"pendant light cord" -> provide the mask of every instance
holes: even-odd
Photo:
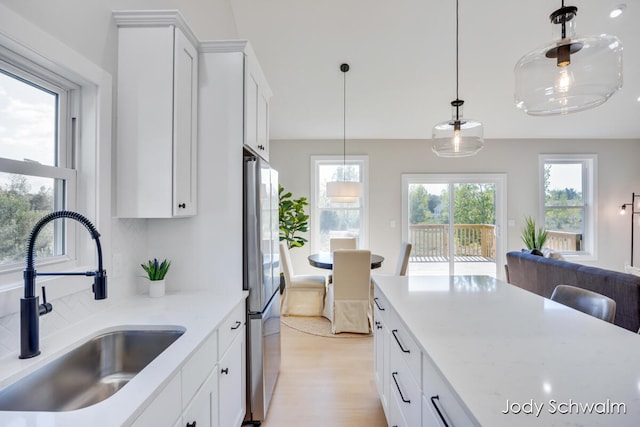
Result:
[[[343,73],[343,181],[345,180],[346,158],[346,70]],[[348,67],[347,70],[348,72]]]
[[[343,161],[342,180],[345,181],[346,157],[346,74],[349,70],[349,65],[345,63],[340,65],[340,69],[343,73]]]
[[[456,0],[456,100],[459,100],[459,0]],[[458,118],[458,113],[456,108],[456,118]]]

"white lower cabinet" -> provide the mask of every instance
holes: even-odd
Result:
[[[429,357],[423,354],[423,376],[422,380],[423,396],[423,427],[439,426],[454,426],[458,427],[471,426],[475,425],[467,414],[463,405],[451,389]],[[431,414],[431,418],[426,416],[427,413]]]
[[[376,286],[374,292],[374,374],[389,427],[461,427],[477,425],[467,413],[464,405],[459,399],[430,358],[424,347],[419,345],[412,333],[405,325],[398,313]]]
[[[219,361],[219,388],[220,392],[219,399],[219,427],[231,426],[235,427],[241,425],[244,418],[246,407],[245,381],[246,375],[243,368],[246,353],[245,350],[245,330],[244,325],[239,331],[229,348]]]
[[[181,425],[181,419],[180,415],[182,411],[181,401],[181,377],[179,374],[174,376],[171,380],[159,394],[155,398],[138,418],[132,424],[133,427],[155,427],[165,425],[172,425],[176,420],[176,425]]]
[[[245,354],[245,306],[243,301],[234,308],[218,327],[205,339],[184,364],[180,370],[133,423],[133,427],[156,427],[161,426],[184,427],[240,427],[244,418],[246,407],[245,393],[246,387]]]
[[[421,397],[422,397],[421,390],[419,385],[420,377],[416,377],[412,374],[399,349],[391,345],[390,354],[390,394],[395,399],[401,414],[407,426],[421,426],[421,410],[422,406]]]
[[[386,301],[377,298],[374,302],[374,326],[373,330],[374,336],[374,349],[375,353],[374,362],[374,372],[376,384],[388,423],[390,419],[389,408],[389,345],[390,333],[385,320],[385,310]]]
[[[219,427],[217,410],[218,400],[218,369],[216,366],[204,383],[182,415],[182,427],[198,427],[202,426]]]

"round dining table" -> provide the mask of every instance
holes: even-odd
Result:
[[[318,268],[333,270],[333,253],[327,252],[322,252],[309,255],[308,260],[311,266]],[[371,269],[375,269],[381,267],[384,259],[381,255],[373,254],[371,256]]]

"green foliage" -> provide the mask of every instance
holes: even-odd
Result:
[[[165,259],[160,264],[155,257],[153,261],[149,260],[146,264],[141,264],[141,266],[147,274],[149,280],[154,281],[163,280],[169,269],[171,262]]]
[[[9,182],[0,188],[0,264],[10,264],[24,261],[27,240],[32,229],[39,219],[53,211],[53,198],[51,188],[41,187],[37,193],[32,193],[27,179],[22,175],[11,175]],[[39,235],[35,245],[35,252],[37,257],[53,256],[53,224],[49,224],[44,227]]]
[[[537,228],[534,219],[530,216],[525,216],[525,225],[522,230],[522,235],[521,237],[527,249],[533,249],[542,250],[546,241],[547,237],[547,231],[543,228]]]
[[[495,185],[491,184],[477,184],[466,183],[464,184],[456,184],[455,189],[454,200],[455,222],[458,224],[495,224]]]
[[[466,183],[455,185],[454,200],[455,220],[457,224],[495,224],[495,184],[484,184]],[[446,189],[440,195],[430,194],[423,185],[414,185],[409,194],[409,217],[410,224],[449,224],[449,193]]]
[[[293,200],[291,192],[286,192],[280,184],[278,188],[279,202],[279,228],[280,232],[279,241],[286,241],[289,248],[297,247],[301,247],[308,241],[303,237],[298,235],[298,233],[303,233],[308,231],[308,224],[309,216],[304,211],[305,206],[310,205],[305,197],[301,197]]]

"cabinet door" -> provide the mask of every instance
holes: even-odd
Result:
[[[197,202],[196,198],[197,150],[197,120],[198,64],[198,53],[180,29],[175,28],[174,86],[174,96],[173,163],[173,216],[188,216],[196,214]]]
[[[258,152],[257,144],[258,136],[257,121],[259,84],[257,78],[252,72],[250,59],[245,57],[245,86],[244,109],[244,144],[249,146],[257,152]]]
[[[385,329],[384,325],[380,319],[376,318],[374,325],[374,371],[377,388],[385,414],[388,414],[388,397],[384,385],[384,377],[385,373],[384,366],[387,357],[385,354],[385,347],[388,348],[388,344],[386,345]]]
[[[217,407],[218,401],[218,370],[214,369],[183,413],[182,420],[183,427],[218,427]]]
[[[230,427],[239,427],[244,419],[246,398],[245,393],[245,375],[244,371],[245,347],[245,329],[243,326],[242,329],[222,358],[219,363],[219,426]]]
[[[133,422],[132,427],[156,427],[162,425],[171,425],[176,420],[180,421],[180,414],[182,410],[181,405],[181,392],[180,375],[176,375],[149,405],[139,417]]]
[[[259,91],[257,101],[257,147],[260,153],[265,160],[269,161],[269,100],[264,92]]]

